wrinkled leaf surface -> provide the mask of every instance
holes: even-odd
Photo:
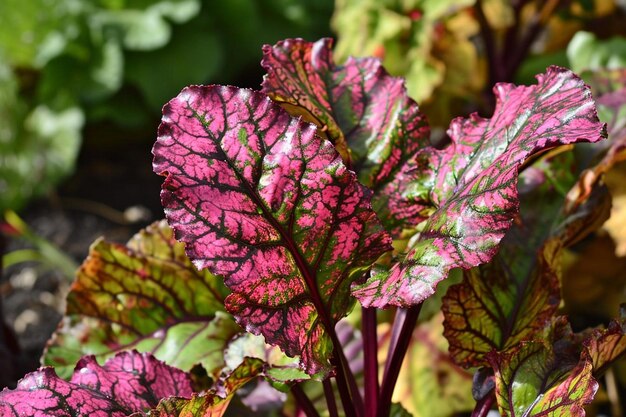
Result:
[[[446,277],[450,268],[459,267],[467,269],[491,260],[497,250],[498,244],[510,226],[518,207],[517,184],[518,169],[530,156],[545,148],[583,141],[597,142],[605,135],[603,127],[598,120],[590,91],[576,75],[562,68],[550,67],[547,72],[538,76],[538,84],[529,87],[499,84],[494,88],[497,101],[492,119],[484,119],[474,114],[468,119],[454,119],[448,132],[452,140],[451,144],[442,150],[427,148],[418,153],[415,165],[413,182],[406,187],[416,204],[433,206],[436,210],[424,223],[421,233],[411,246],[406,258],[387,271],[375,274],[364,283],[355,287],[354,293],[364,306],[384,307],[394,305],[406,307],[419,303],[434,293],[436,284]]]
[[[392,178],[393,174],[420,148],[429,145],[429,129],[415,102],[408,97],[403,79],[390,76],[377,58],[351,58],[343,65],[339,66],[334,63],[332,56],[332,39],[323,39],[313,43],[296,38],[279,42],[273,46],[265,45],[262,64],[267,71],[263,84],[263,91],[276,101],[288,103],[308,111],[320,126],[325,126],[326,133],[334,144],[341,150],[341,143],[345,143],[350,149],[346,159],[363,184],[375,189]]]
[[[599,227],[608,217],[608,195],[598,191],[574,212],[566,215],[563,211],[565,200],[562,190],[570,189],[577,179],[571,173],[576,171],[573,153],[565,153],[542,161],[526,170],[520,177],[520,215],[501,243],[499,251],[490,263],[465,271],[463,282],[450,288],[444,299],[443,310],[446,318],[444,333],[450,343],[450,351],[456,362],[466,367],[486,366],[485,354],[493,350],[501,351],[513,346],[524,340],[531,340],[541,331],[559,306],[562,251],[569,243],[580,239]]]
[[[226,298],[226,307],[249,332],[263,335],[268,343],[278,345],[290,356],[301,355],[303,368],[310,374],[328,370],[332,344],[325,328],[346,314],[351,307],[350,285],[381,254],[390,249],[390,240],[370,206],[370,192],[356,181],[355,174],[348,170],[331,144],[316,136],[316,127],[291,116],[262,93],[229,87],[187,87],[166,105],[154,151],[154,171],[167,177],[163,186],[162,199],[168,220],[196,266],[224,276],[225,284],[234,292]]]
[[[592,364],[586,355],[582,355],[578,363],[563,359],[549,346],[541,342],[524,342],[502,353],[493,353],[487,356],[495,372],[496,380],[496,396],[500,413],[504,417],[532,417],[536,416],[549,417],[565,416],[580,417],[585,416],[584,405],[590,403],[598,387],[597,383],[592,376]]]
[[[165,399],[159,403],[157,407],[148,414],[143,414],[140,416],[159,417],[220,417],[224,415],[232,398],[236,391],[248,382],[252,380],[253,376],[262,373],[263,369],[263,360],[248,358],[230,374],[226,377],[220,380],[218,386],[208,391],[193,395],[191,398],[171,398]]]
[[[22,416],[43,417],[47,416],[70,417],[76,416],[109,417],[125,417],[133,413],[149,410],[157,405],[161,399],[169,396],[192,397],[191,381],[185,372],[168,366],[148,354],[142,354],[135,351],[120,353],[100,367],[93,356],[88,356],[81,359],[70,381],[61,380],[51,367],[46,367],[29,374],[22,379],[14,390],[6,389],[0,393],[0,413],[4,416]]]

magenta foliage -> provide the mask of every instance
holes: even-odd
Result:
[[[0,416],[30,416],[34,417],[57,416],[124,417],[136,412],[146,411],[157,406],[161,399],[171,396],[191,397],[192,391],[191,380],[186,373],[156,360],[153,356],[132,351],[120,353],[101,366],[90,356],[84,357],[78,362],[75,372],[69,382],[59,378],[51,367],[46,367],[25,376],[14,390],[5,390],[0,393]]]
[[[340,66],[335,64],[332,55],[332,40],[327,38],[313,43],[298,39],[290,39],[279,42],[273,46],[265,45],[262,65],[268,72],[264,79],[262,91],[277,101],[289,103],[309,112],[318,124],[327,128],[326,133],[334,144],[345,144],[349,148],[347,157],[349,166],[357,173],[362,183],[375,190],[392,180],[395,174],[409,158],[413,157],[416,151],[429,145],[429,127],[417,104],[408,95],[402,78],[390,76],[377,58],[349,58],[345,64]]]
[[[355,174],[347,169],[331,143],[316,136],[316,127],[293,117],[263,94],[233,87],[188,87],[165,106],[155,150],[154,171],[167,177],[163,186],[162,199],[168,220],[196,266],[223,276],[226,285],[234,292],[226,298],[226,307],[249,332],[263,335],[269,343],[279,345],[289,355],[301,355],[304,369],[311,374],[328,370],[333,344],[331,340],[335,321],[345,316],[351,307],[350,284],[383,253],[391,249],[390,240],[370,206],[371,191],[357,182]]]
[[[417,304],[433,294],[437,283],[446,278],[449,270],[456,267],[469,268],[490,261],[518,209],[517,180],[519,169],[527,159],[541,150],[559,145],[585,141],[596,142],[606,135],[604,126],[599,122],[589,88],[572,71],[551,66],[545,74],[538,75],[538,85],[517,87],[511,84],[499,84],[493,89],[497,100],[493,118],[485,119],[474,114],[468,119],[455,118],[448,130],[452,143],[444,149],[427,148],[419,152],[406,187],[416,204],[433,206],[435,210],[425,223],[416,242],[411,247],[404,260],[394,265],[390,271],[375,274],[365,283],[355,288],[354,295],[366,306],[383,307],[394,305],[406,307]]]
[[[349,167],[357,173],[359,181],[374,191],[372,205],[388,231],[394,235],[399,235],[403,228],[413,226],[425,219],[424,206],[408,200],[402,195],[405,183],[404,168],[420,149],[430,146],[430,129],[416,102],[408,96],[403,79],[390,76],[377,58],[349,58],[345,64],[340,66],[334,63],[331,50],[332,39],[323,39],[313,43],[298,39],[288,39],[273,46],[265,45],[262,64],[268,72],[264,79],[262,91],[280,103],[288,103],[287,109],[294,114],[305,114],[321,127],[323,131],[335,145]]]

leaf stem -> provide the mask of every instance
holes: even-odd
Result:
[[[321,317],[324,321],[329,336],[333,345],[333,357],[330,362],[336,368],[336,379],[338,388],[344,409],[347,415],[364,416],[364,404],[355,379],[341,345],[336,332],[334,326],[330,321],[330,316],[327,312],[325,317]]]
[[[475,407],[472,412],[471,417],[486,417],[491,409],[495,401],[495,395],[493,390],[478,401],[477,402]]]
[[[493,85],[500,80],[502,71],[501,64],[501,60],[496,47],[494,36],[483,9],[482,0],[477,0],[475,9],[476,13],[476,17],[479,23],[480,31],[485,47],[485,52],[486,52],[489,71],[489,84]]]
[[[532,17],[524,35],[518,44],[511,50],[512,54],[508,57],[507,62],[508,64],[505,70],[506,79],[502,81],[511,81],[517,70],[530,51],[530,48],[544,27],[550,17],[561,4],[563,0],[546,0],[541,9]]]
[[[328,377],[322,381],[325,396],[329,413],[329,417],[339,417],[338,411],[335,399],[335,395],[332,386],[331,381]]]
[[[299,384],[294,384],[291,388],[291,392],[294,397],[299,408],[304,412],[307,417],[320,417],[312,402],[311,401],[304,392]]]
[[[336,375],[335,377],[337,386],[346,416],[351,417],[363,416],[363,405],[361,401],[361,409],[359,413],[355,403],[353,394],[351,397],[351,391],[348,385],[347,378],[342,360],[338,357],[334,356],[330,363],[335,367]],[[341,349],[335,348],[335,353]],[[360,398],[359,394],[358,398]]]
[[[398,308],[392,330],[389,352],[385,368],[377,412],[377,417],[385,417],[389,416],[393,392],[400,372],[401,366],[410,343],[412,334],[417,322],[422,307],[422,303],[407,309]]]
[[[376,309],[362,307],[362,325],[364,356],[364,363],[365,417],[374,417],[378,406],[379,394],[378,366],[377,351],[378,351],[377,324]]]

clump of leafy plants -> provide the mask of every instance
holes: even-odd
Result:
[[[283,416],[411,416],[406,402],[393,397],[406,353],[427,343],[430,322],[442,319],[454,372],[465,377],[463,398],[474,397],[446,413],[468,411],[478,417],[497,407],[501,416],[582,416],[599,388],[598,379],[626,350],[626,312],[605,327],[576,332],[560,313],[560,264],[563,250],[593,232],[607,217],[607,194],[599,179],[603,168],[582,165],[572,150],[578,142],[598,143],[607,137],[607,127],[599,121],[590,88],[577,75],[562,67],[548,67],[531,87],[502,83],[494,86],[495,110],[491,117],[456,118],[449,126],[447,143],[432,144],[429,125],[400,79],[389,75],[375,58],[351,58],[342,66],[333,61],[331,40],[289,39],[264,48],[263,66],[267,72],[260,91],[217,85],[187,87],[165,106],[154,149],[154,172],[165,177],[161,195],[166,218],[141,231],[124,246],[100,240],[93,245],[67,297],[67,315],[50,342],[42,361],[49,366],[25,377],[15,389],[0,393],[2,415],[211,416],[280,410]],[[597,149],[605,164],[621,147],[619,140]],[[429,388],[432,381],[416,377],[411,384]],[[587,167],[585,182],[577,177]],[[449,389],[443,379],[437,389]],[[456,285],[444,285],[456,276]]]
[[[288,36],[323,36],[333,3],[325,0],[309,4],[287,0],[271,0],[227,2],[216,8],[210,0],[54,0],[35,0],[29,1],[7,0],[0,3],[0,13],[6,22],[0,29],[0,171],[0,211],[23,209],[29,201],[48,194],[73,171],[86,129],[89,143],[103,140],[92,133],[100,123],[113,124],[125,134],[119,139],[110,131],[105,140],[108,144],[147,137],[164,101],[176,93],[184,83],[204,83],[214,80],[229,82],[247,77],[244,70],[254,65],[258,54],[258,42],[270,42]],[[234,24],[245,19],[246,25]],[[163,64],[177,61],[177,66]],[[196,54],[199,49],[206,51],[201,55]]]

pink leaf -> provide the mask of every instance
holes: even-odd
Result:
[[[313,115],[317,123],[327,128],[327,134],[333,143],[345,141],[350,150],[350,165],[359,175],[359,180],[369,187],[376,188],[378,184],[387,182],[400,167],[421,148],[429,145],[429,128],[415,101],[409,98],[402,78],[390,76],[376,58],[349,58],[344,65],[335,65],[332,55],[332,39],[326,38],[313,43],[298,39],[290,39],[278,42],[275,46],[265,45],[262,65],[268,72],[263,81],[263,91],[275,100],[301,107]]]
[[[275,46],[265,45],[262,65],[268,72],[263,81],[263,91],[278,103],[287,103],[286,108],[294,114],[303,114],[321,127],[339,151],[347,165],[357,173],[359,181],[374,191],[373,206],[388,230],[398,232],[406,223],[415,224],[423,219],[415,205],[407,205],[398,191],[398,183],[390,184],[404,177],[399,173],[403,166],[420,149],[430,146],[429,136],[430,130],[425,118],[414,101],[407,94],[403,79],[390,76],[376,58],[349,58],[344,65],[335,65],[332,55],[332,40],[327,38],[313,43],[298,39],[290,39],[278,42]]]
[[[165,106],[163,119],[154,151],[154,171],[167,177],[163,185],[162,198],[167,218],[178,239],[186,243],[187,253],[196,266],[224,276],[225,284],[234,292],[226,298],[226,307],[248,331],[265,336],[268,343],[278,345],[289,355],[301,355],[303,368],[310,373],[327,370],[332,347],[327,328],[349,311],[352,305],[349,286],[383,253],[391,249],[390,240],[370,206],[370,193],[345,166],[332,145],[316,136],[316,128],[291,116],[263,94],[238,88],[215,86],[187,88]]]
[[[134,351],[120,353],[108,361],[102,366],[98,365],[93,357],[87,356],[80,360],[69,383],[59,378],[52,368],[46,367],[29,374],[20,381],[14,390],[5,390],[0,393],[0,414],[4,416],[22,416],[43,417],[48,416],[69,417],[77,415],[95,417],[124,417],[132,413],[148,410],[157,406],[161,399],[172,396],[190,397],[193,393],[190,380],[186,373],[163,363],[148,354],[140,354]]]
[[[434,293],[437,283],[445,278],[451,268],[459,267],[467,269],[491,260],[518,209],[517,182],[518,170],[529,157],[545,148],[584,141],[596,142],[606,136],[604,127],[598,120],[594,104],[587,86],[571,71],[551,66],[546,73],[538,76],[538,84],[529,87],[499,84],[494,88],[497,100],[494,116],[490,119],[484,119],[474,114],[468,119],[454,119],[448,131],[453,143],[442,150],[427,148],[418,153],[413,174],[413,182],[406,187],[412,189],[415,205],[432,205],[436,211],[424,222],[418,239],[414,242],[404,260],[385,272],[374,275],[362,284],[355,286],[354,293],[364,306],[384,307],[394,305],[405,307],[419,303]]]

